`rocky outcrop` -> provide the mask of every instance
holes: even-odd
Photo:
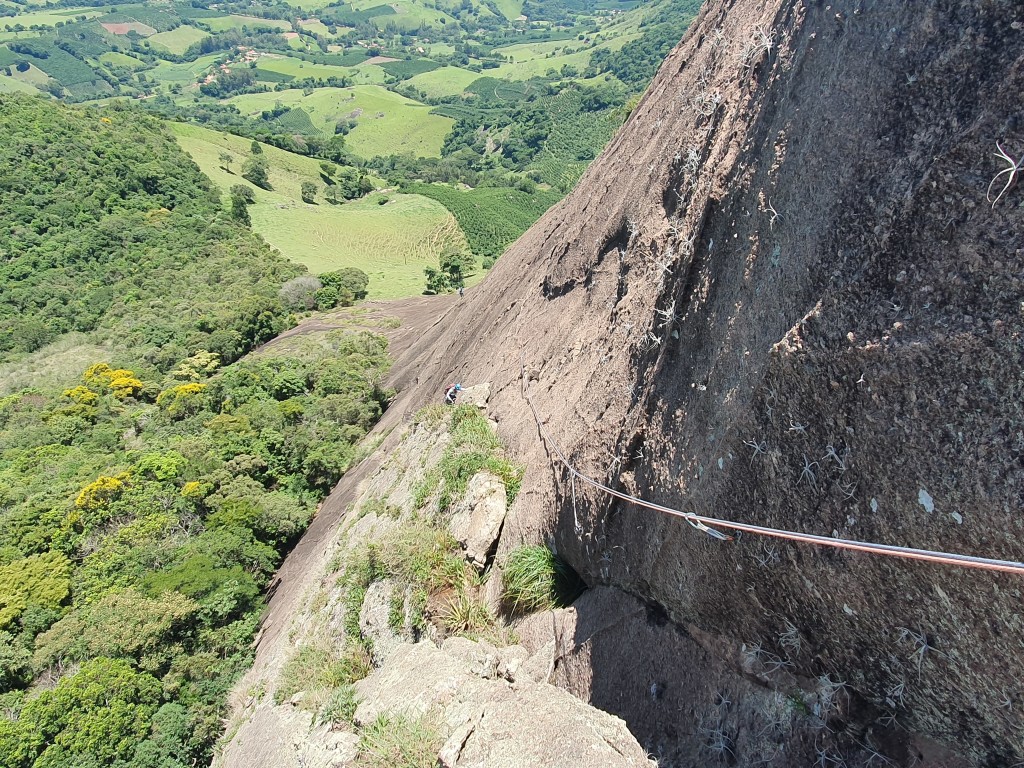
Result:
[[[500,646],[451,635],[437,616],[422,620],[437,596],[428,595],[413,628],[409,617],[417,589],[389,577],[366,575],[370,583],[350,581],[346,567],[370,550],[381,560],[402,535],[431,536],[450,523],[461,532],[466,558],[482,569],[493,550],[506,513],[506,488],[499,477],[483,471],[471,477],[465,495],[455,503],[457,522],[438,519],[436,530],[423,522],[441,513],[430,505],[439,493],[440,467],[452,438],[448,427],[453,410],[438,405],[399,432],[386,458],[380,455],[357,492],[350,488],[350,513],[336,529],[319,573],[305,573],[306,593],[303,605],[288,616],[287,632],[278,631],[276,653],[267,653],[247,677],[218,764],[227,768],[343,768],[360,764],[360,734],[384,717],[385,729],[394,729],[395,717],[416,721],[436,736],[438,762],[446,768],[564,768],[593,765],[607,768],[654,766],[621,719],[594,708],[551,682],[554,669],[553,645],[531,652],[519,645]],[[374,671],[356,683],[352,700],[359,703],[350,721],[329,706],[344,685],[334,678],[314,687],[321,668],[338,664],[345,657],[372,661]],[[287,666],[311,647],[324,651],[298,675]],[[434,567],[438,552],[428,552],[415,566],[419,569]],[[448,542],[460,571],[459,547],[445,534],[429,541]],[[496,640],[509,637],[501,624],[486,628]],[[473,388],[480,404],[486,408],[486,386]],[[490,577],[488,584],[500,591],[500,578]],[[488,430],[486,420],[478,419],[476,427]],[[386,757],[371,764],[384,768]]]
[[[464,500],[455,506],[450,525],[452,533],[466,551],[466,557],[478,570],[483,571],[493,553],[505,519],[507,508],[505,485],[500,478],[488,472],[479,472],[470,479]]]
[[[461,638],[450,638],[439,648],[427,643],[402,646],[388,664],[357,685],[363,700],[356,713],[356,723],[369,723],[381,714],[434,715],[450,734],[439,754],[444,768],[497,768],[591,766],[618,768],[654,766],[620,719],[593,709],[562,689],[528,677],[525,650],[518,646],[500,649]]]
[[[818,738],[818,747],[853,763],[860,743],[899,763],[941,753],[942,745],[971,764],[1011,765],[1024,759],[1023,690],[1012,671],[1024,667],[1018,577],[744,538],[726,543],[701,535],[683,521],[634,508],[571,480],[539,437],[537,423],[522,394],[521,365],[531,372],[530,389],[542,424],[573,464],[589,476],[676,509],[817,534],[1022,560],[1024,336],[1024,207],[1019,183],[995,200],[1011,173],[996,143],[1017,163],[1024,151],[1020,94],[1024,81],[1024,8],[1013,0],[935,2],[724,0],[708,3],[628,121],[572,194],[503,255],[486,281],[396,366],[398,384],[411,405],[448,377],[492,381],[491,412],[528,473],[505,525],[497,557],[520,540],[551,541],[588,581],[629,592],[667,617],[666,632],[725,638],[737,674],[745,670],[740,648],[776,663],[768,682],[786,693],[790,673],[811,693],[821,677],[842,683],[852,702]],[[699,724],[631,695],[602,704],[625,718],[651,748],[692,738]],[[597,679],[658,647],[623,645],[622,655],[590,670]],[[657,667],[664,686],[683,685],[679,664]],[[738,763],[757,763],[761,754],[735,753]]]

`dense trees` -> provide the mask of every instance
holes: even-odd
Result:
[[[38,348],[70,331],[84,331],[119,339],[149,364],[163,366],[198,349],[215,349],[228,362],[247,349],[241,339],[247,337],[240,299],[245,296],[274,297],[281,283],[302,270],[273,255],[264,243],[221,213],[219,196],[158,122],[124,106],[108,107],[103,113],[58,107],[34,98],[0,94],[0,253],[6,254],[0,265],[0,361]],[[286,321],[280,305],[269,311],[278,313],[278,327]]]
[[[77,381],[58,385],[39,374],[29,390],[0,391],[0,765],[11,768],[178,768],[207,763],[221,727],[227,690],[248,664],[265,588],[282,557],[306,527],[317,502],[341,477],[355,457],[354,445],[376,421],[389,398],[381,383],[387,368],[386,341],[370,333],[338,330],[292,359],[265,353],[232,362],[284,330],[298,273],[220,208],[219,196],[153,121],[128,108],[83,112],[24,98],[0,96],[0,255],[1,356],[10,359],[75,328],[87,332],[79,355],[106,348],[117,360],[92,360]],[[304,306],[337,305],[365,295],[368,278],[360,270],[341,270],[310,281]],[[231,189],[243,212],[254,191],[244,183]]]

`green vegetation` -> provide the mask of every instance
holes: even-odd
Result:
[[[361,646],[355,645],[341,655],[332,643],[324,639],[319,639],[298,649],[282,668],[274,694],[276,703],[283,703],[299,692],[303,693],[303,707],[315,711],[332,701],[334,708],[354,700],[353,683],[367,675],[372,668],[369,656]],[[339,715],[350,717],[353,712],[346,706],[340,711],[325,712],[325,719],[335,720]]]
[[[229,0],[212,9],[178,0],[61,8],[32,1],[0,6],[0,343],[0,764],[8,768],[176,768],[207,763],[221,728],[226,692],[249,662],[264,591],[281,559],[302,533],[318,502],[361,455],[356,446],[390,399],[380,384],[387,367],[385,341],[337,314],[338,330],[257,349],[295,321],[291,313],[330,309],[362,298],[419,294],[427,271],[434,291],[450,290],[493,259],[578,180],[697,7],[692,0],[583,4],[467,0],[430,6],[412,0],[297,3]],[[298,694],[322,722],[351,720],[356,705],[352,683],[368,670],[369,641],[359,633],[358,610],[370,585],[386,577],[394,586],[390,615],[394,628],[506,639],[480,598],[482,579],[445,530],[452,505],[480,469],[501,476],[511,502],[522,477],[475,408],[424,413],[420,421],[452,432],[439,465],[418,482],[412,521],[384,502],[366,504],[361,514],[393,517],[390,538],[351,553],[343,568],[345,643],[337,648],[315,637],[285,666],[276,694],[280,701]],[[437,731],[427,723],[385,719],[362,729],[359,760],[365,766],[433,764]],[[545,550],[511,556],[506,595],[516,611],[569,599],[572,592],[558,559]],[[93,102],[89,109],[70,109],[52,100]]]
[[[473,253],[483,258],[486,267],[512,242],[520,236],[545,211],[559,199],[559,194],[539,191],[532,194],[515,189],[491,187],[484,187],[472,190],[459,190],[446,185],[432,184],[414,184],[406,187],[405,191],[431,198],[439,202],[452,213],[466,237]]]
[[[527,613],[569,605],[582,591],[582,584],[577,575],[560,557],[546,546],[523,546],[514,550],[508,555],[502,571],[504,600],[511,613]]]
[[[167,50],[171,53],[180,55],[185,53],[191,46],[207,38],[208,33],[191,26],[183,25],[173,30],[158,33],[148,38],[149,44],[159,46]]]
[[[344,89],[330,88],[318,89],[307,95],[297,90],[241,95],[229,101],[244,114],[254,115],[273,108],[277,104],[290,107],[301,107],[310,117],[315,128],[327,135],[334,135],[336,124],[342,120],[351,120],[353,124],[346,136],[346,147],[357,156],[368,159],[373,157],[407,153],[417,157],[440,156],[445,137],[454,123],[450,118],[428,114],[431,108],[378,86],[362,85]]]
[[[316,506],[357,457],[355,445],[376,421],[389,397],[380,384],[388,366],[385,339],[357,329],[332,331],[288,357],[274,352],[236,359],[288,325],[284,286],[299,273],[222,209],[220,196],[154,120],[125,107],[83,112],[25,97],[0,96],[0,125],[5,132],[0,180],[0,250],[18,256],[5,262],[0,312],[8,343],[1,352],[13,382],[30,374],[31,388],[0,390],[0,745],[0,765],[11,768],[76,768],[111,764],[128,768],[178,768],[208,762],[224,716],[226,692],[249,663],[264,591],[282,557],[302,533]],[[367,288],[366,276],[354,270],[322,276],[314,299],[329,304],[353,300]],[[338,691],[362,670],[357,653],[315,664],[317,683],[343,706]],[[297,681],[310,669],[309,653],[289,668]],[[75,382],[58,375],[77,361],[83,362]]]
[[[361,730],[356,763],[357,768],[433,768],[437,763],[437,755],[444,743],[444,738],[438,725],[426,718],[415,719],[399,715],[382,714]]]
[[[369,298],[386,298],[415,295],[422,291],[424,268],[435,264],[446,248],[465,248],[465,239],[454,217],[440,203],[418,195],[390,194],[385,205],[377,204],[381,196],[372,194],[345,204],[333,204],[331,190],[345,185],[345,166],[336,166],[328,177],[320,162],[266,146],[262,153],[269,160],[269,190],[253,188],[255,203],[248,207],[253,229],[290,260],[305,265],[313,273],[329,272],[348,267],[357,267],[370,276]],[[248,140],[194,126],[177,124],[172,126],[183,148],[224,193],[239,182],[238,172],[251,151]],[[301,183],[316,183],[320,205],[308,206],[301,201]],[[234,158],[229,173],[221,156],[227,154]],[[339,191],[339,203],[347,194]]]
[[[114,338],[133,349],[133,360],[164,371],[192,350],[211,349],[226,363],[285,328],[286,315],[275,299],[279,285],[300,270],[272,256],[265,245],[221,214],[219,196],[156,121],[128,109],[111,109],[102,113],[56,108],[39,100],[0,95],[0,129],[5,137],[0,151],[0,250],[10,255],[0,268],[0,362],[30,353],[71,331],[91,332],[98,338]]]

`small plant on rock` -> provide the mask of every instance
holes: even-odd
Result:
[[[578,576],[567,563],[546,546],[524,546],[512,551],[506,560],[503,572],[504,598],[512,613],[526,613],[560,607],[570,604],[582,591],[584,586]]]

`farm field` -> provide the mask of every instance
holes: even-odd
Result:
[[[351,115],[357,124],[346,137],[346,144],[352,152],[364,158],[394,154],[409,153],[422,157],[439,157],[444,138],[455,122],[449,118],[427,114],[431,108],[377,86],[362,85],[349,88],[321,88],[308,95],[298,90],[242,95],[226,100],[245,114],[256,114],[273,108],[276,103],[291,107],[300,107],[309,115],[314,126],[327,135],[333,135],[335,122]]]
[[[327,26],[319,20],[314,18],[315,19],[304,19],[299,21],[299,24],[302,29],[307,31],[322,35],[325,37],[331,37]]]
[[[564,47],[567,43],[563,41],[552,41],[547,43],[515,45],[496,49],[495,52],[514,57],[515,61],[503,64],[487,71],[487,76],[510,80],[525,80],[546,75],[549,70],[560,71],[561,67],[568,65],[580,70],[584,69],[590,61],[591,49],[567,54],[561,53],[548,57],[546,53],[531,51],[541,46],[556,47]]]
[[[218,54],[211,54],[197,58],[194,62],[174,63],[161,61],[157,66],[147,71],[147,76],[156,81],[168,83],[186,83],[193,82],[210,68],[218,57]]]
[[[250,29],[261,27],[278,29],[283,31],[291,29],[291,24],[287,21],[232,14],[227,16],[215,16],[201,19],[202,23],[209,27],[213,32],[219,32],[246,27]]]
[[[189,46],[210,36],[209,33],[188,25],[183,25],[171,31],[157,33],[148,38],[151,45],[158,46],[178,55],[185,53]]]
[[[0,20],[0,25],[19,23],[26,27],[30,27],[34,25],[53,26],[58,22],[66,22],[73,19],[77,16],[84,16],[88,18],[92,18],[106,14],[106,9],[80,7],[73,8],[33,11],[21,14],[16,17],[5,17]]]
[[[439,202],[417,195],[389,195],[385,205],[377,204],[382,194],[373,192],[364,199],[336,206],[325,203],[317,206],[298,204],[283,210],[276,207],[255,205],[251,210],[253,228],[288,258],[303,264],[314,273],[334,270],[348,266],[358,267],[370,276],[369,298],[399,298],[421,294],[425,286],[424,268],[436,267],[440,253],[447,244],[462,245],[465,239],[454,217]]]
[[[297,79],[313,77],[320,78],[351,76],[352,68],[343,66],[320,64],[301,60],[293,57],[272,54],[261,56],[258,61],[257,69],[292,76]]]
[[[0,93],[11,92],[22,92],[32,94],[38,94],[41,92],[38,89],[29,83],[11,76],[7,76],[0,73]]]
[[[113,66],[121,66],[136,70],[144,68],[146,63],[134,57],[118,52],[108,52],[100,55],[97,60],[103,63],[109,64]]]
[[[11,31],[2,30],[4,31],[0,31],[0,42],[29,39],[41,36],[42,32],[37,30]]]
[[[418,295],[424,288],[424,267],[435,266],[441,250],[448,244],[463,246],[467,242],[455,219],[440,202],[417,195],[372,193],[361,200],[332,206],[318,193],[316,206],[301,202],[300,186],[303,181],[312,181],[323,189],[319,161],[263,145],[264,156],[269,160],[271,190],[255,189],[256,201],[249,209],[253,228],[288,259],[304,264],[313,272],[329,271],[346,266],[357,266],[371,276],[370,298],[392,298]],[[249,184],[239,176],[242,163],[250,156],[250,140],[196,126],[173,122],[172,129],[182,147],[223,192],[238,183]],[[219,156],[226,151],[233,155],[232,174],[222,169]],[[387,204],[377,202],[386,195]]]
[[[461,94],[468,85],[480,77],[480,73],[476,73],[456,67],[449,66],[416,75],[404,83],[424,92],[429,97],[437,97]]]

